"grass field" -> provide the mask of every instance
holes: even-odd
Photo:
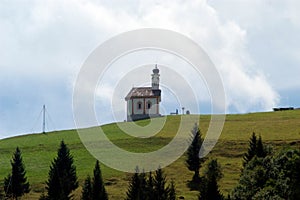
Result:
[[[216,158],[221,162],[224,175],[220,182],[221,191],[226,195],[237,183],[242,162],[242,157],[246,150],[249,137],[254,132],[262,136],[263,141],[271,145],[276,149],[287,146],[300,147],[300,110],[292,111],[227,115],[224,127],[220,138],[217,144],[208,156]],[[48,172],[51,162],[56,155],[60,141],[63,139],[70,149],[75,161],[78,176],[81,186],[87,174],[91,175],[95,162],[95,160],[84,147],[80,140],[76,130],[51,132],[46,134],[34,134],[21,136],[0,140],[0,184],[2,187],[4,178],[10,171],[10,161],[12,154],[18,145],[21,149],[27,172],[27,176],[32,188],[31,193],[26,195],[23,199],[37,199],[44,190],[44,183],[47,179]],[[110,124],[102,126],[102,128],[112,142],[122,148],[135,152],[148,152],[162,147],[168,143],[173,137],[177,130],[180,120],[180,116],[168,116],[165,126],[159,134],[152,138],[147,139],[135,138],[128,136],[121,131],[116,124]],[[184,199],[197,199],[197,192],[189,190],[186,185],[188,180],[192,178],[192,173],[187,170],[184,163],[184,155],[165,169],[168,179],[174,179],[177,189],[177,195],[186,197]],[[126,192],[130,174],[114,170],[103,165],[101,165],[102,172],[110,199],[123,199]],[[200,128],[204,135],[209,125],[210,115],[200,115]],[[147,125],[149,121],[145,120],[137,122],[138,125],[143,126]],[[79,188],[74,192],[76,199],[79,199],[81,188]],[[91,131],[96,128],[90,128]]]

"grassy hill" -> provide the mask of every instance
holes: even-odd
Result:
[[[254,132],[261,135],[265,142],[272,145],[275,149],[287,146],[300,147],[300,110],[292,111],[229,115],[228,115],[220,138],[217,144],[209,156],[217,158],[221,163],[224,175],[220,182],[222,193],[227,194],[234,187],[238,180],[242,163],[242,156],[246,150],[249,137]],[[63,139],[70,149],[75,161],[78,176],[81,186],[87,174],[91,175],[95,162],[95,160],[84,147],[80,140],[76,130],[51,132],[46,134],[34,134],[16,137],[0,140],[0,185],[2,186],[4,177],[10,172],[10,161],[12,154],[18,145],[21,149],[28,176],[32,189],[31,193],[26,195],[24,199],[37,199],[44,190],[44,183],[47,179],[48,172],[51,162],[56,155],[60,141]],[[161,132],[154,137],[147,139],[133,138],[123,133],[116,124],[110,124],[102,126],[104,131],[113,143],[125,149],[136,152],[152,151],[165,145],[172,139],[178,127],[180,120],[180,116],[168,116],[165,126]],[[192,173],[187,170],[184,163],[184,157],[182,157],[165,169],[168,179],[174,179],[177,187],[177,192],[178,196],[183,196],[187,199],[197,199],[197,192],[191,192],[186,186],[187,181],[191,179]],[[130,174],[117,171],[101,165],[102,172],[105,180],[107,190],[111,199],[122,199],[127,189],[128,181]],[[200,115],[200,126],[201,130],[205,135],[210,119],[210,115]],[[137,125],[144,126],[148,124],[149,120],[138,121]],[[79,199],[81,187],[75,191],[75,196]],[[94,127],[89,129],[93,131]]]

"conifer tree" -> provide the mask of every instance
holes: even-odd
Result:
[[[17,147],[12,159],[11,162],[12,169],[11,174],[9,174],[7,178],[4,179],[4,190],[6,194],[7,197],[12,197],[12,198],[17,200],[17,199],[30,191],[29,186],[30,186],[27,180],[26,173],[22,158],[21,152],[19,148]]]
[[[140,175],[139,170],[137,166],[135,171],[136,171],[133,175],[129,184],[128,190],[126,193],[126,200],[143,200],[147,199],[147,187],[145,177],[145,173],[141,173]]]
[[[94,174],[92,186],[92,192],[93,200],[107,200],[108,198],[104,185],[100,168],[99,162],[97,159],[94,170]]]
[[[146,174],[143,170],[143,172],[139,174],[140,184],[140,190],[141,198],[145,200],[149,199],[148,198],[147,189],[147,185]]]
[[[210,199],[217,200],[223,200],[224,198],[219,189],[218,186],[217,182],[222,176],[221,168],[219,164],[215,158],[208,163],[202,183],[200,187],[200,189],[199,200],[212,200]]]
[[[169,196],[169,187],[166,186],[166,177],[163,172],[161,168],[159,168],[159,169],[155,171],[154,179],[153,181],[154,195],[154,199],[157,200],[167,200]]]
[[[264,157],[260,157],[256,156],[247,164],[242,172],[238,185],[233,189],[232,194],[232,200],[249,199],[288,199],[290,200],[299,199],[300,193],[300,151],[295,149],[287,149],[286,147],[278,153],[268,151],[268,156]]]
[[[82,195],[81,200],[92,200],[92,184],[90,176],[88,175],[84,182],[84,184],[82,190]]]
[[[256,155],[257,157],[261,157],[262,158],[266,156],[267,154],[266,150],[263,144],[261,136],[260,135],[257,141],[256,150]]]
[[[151,200],[154,199],[154,185],[153,185],[154,183],[152,172],[149,172],[149,173],[146,186],[146,193],[147,199]]]
[[[262,158],[263,158],[267,155],[267,151],[263,144],[261,136],[260,135],[258,139],[254,132],[253,133],[249,141],[249,146],[247,152],[244,156],[243,166],[245,167],[250,160],[255,156]]]
[[[203,140],[201,133],[198,127],[197,123],[196,122],[191,132],[192,134],[192,141],[187,151],[187,153],[186,164],[189,170],[194,172],[193,178],[192,179],[192,183],[194,184],[198,184],[200,181],[200,177],[199,172],[202,165],[205,160],[204,158],[200,158],[199,155]]]
[[[175,184],[173,180],[172,180],[170,185],[169,188],[169,195],[168,200],[176,200],[176,193]]]
[[[146,178],[146,174],[144,173],[138,173],[138,168],[136,168],[136,173],[132,176],[127,193],[126,194],[126,200],[172,200],[176,199],[176,194],[175,183],[172,181],[170,185],[168,187],[167,184],[166,176],[164,174],[163,170],[159,168],[159,169],[155,171],[154,176],[152,176],[152,172],[149,173],[148,178]]]
[[[249,146],[247,152],[244,156],[243,166],[247,165],[248,162],[256,155],[257,147],[257,138],[254,132],[253,132],[251,137],[249,141]]]
[[[47,194],[46,198],[50,200],[67,200],[71,199],[71,192],[77,188],[78,184],[76,172],[76,168],[73,162],[73,158],[71,154],[70,155],[70,151],[64,142],[62,140],[60,146],[58,150],[57,156],[53,161],[50,167],[48,181],[46,182],[46,186]]]
[[[140,182],[138,173],[137,172],[132,176],[131,180],[129,184],[128,191],[126,193],[126,200],[139,200],[140,194]]]

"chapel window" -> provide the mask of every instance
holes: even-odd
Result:
[[[147,103],[147,109],[150,109],[152,104],[151,103],[149,100]]]
[[[140,109],[142,109],[142,102],[138,102],[137,104],[137,108]]]

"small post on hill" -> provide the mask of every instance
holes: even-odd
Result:
[[[45,126],[46,124],[45,119],[46,121],[45,116],[46,108],[44,104],[43,106],[43,117],[42,130],[44,135],[45,133]]]

